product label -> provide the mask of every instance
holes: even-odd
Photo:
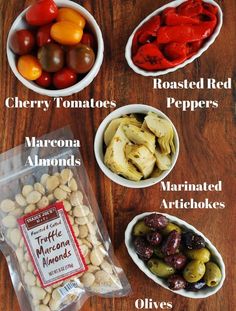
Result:
[[[59,202],[52,205],[46,208],[31,214],[26,215],[18,220],[27,248],[41,283],[43,287],[46,287],[71,277],[87,270],[84,258],[81,252],[77,241],[73,233],[73,230],[70,224],[63,206],[63,203]]]

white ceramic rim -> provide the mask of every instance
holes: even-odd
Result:
[[[22,84],[23,84],[28,88],[39,94],[48,96],[53,97],[68,96],[81,91],[91,83],[97,75],[99,71],[103,61],[104,53],[104,43],[102,33],[100,28],[97,23],[95,19],[85,8],[78,4],[70,1],[60,0],[54,0],[59,7],[67,7],[75,9],[83,15],[88,23],[90,24],[96,36],[98,48],[97,55],[95,63],[93,67],[87,75],[80,81],[74,85],[70,87],[64,89],[58,90],[50,90],[43,88],[39,86],[35,83],[28,80],[21,76],[17,69],[16,65],[15,56],[11,50],[9,46],[10,37],[17,28],[18,24],[22,21],[29,7],[24,10],[16,19],[12,25],[9,32],[7,40],[7,54],[8,62],[14,74]]]
[[[164,179],[171,172],[175,165],[178,158],[179,152],[179,137],[176,128],[172,122],[163,112],[158,109],[148,105],[138,104],[132,104],[130,105],[122,106],[109,114],[102,122],[98,128],[95,138],[94,143],[94,147],[95,157],[98,164],[100,168],[106,176],[114,182],[120,185],[130,188],[144,188],[152,186],[158,183]],[[176,153],[172,156],[172,164],[169,170],[164,171],[159,177],[145,179],[138,182],[131,181],[125,178],[114,173],[104,164],[103,159],[103,150],[104,132],[109,123],[114,119],[122,116],[127,114],[136,113],[146,114],[150,111],[156,113],[162,117],[170,122],[174,130],[174,140],[176,149]]]
[[[222,27],[223,23],[223,13],[221,7],[213,0],[204,0],[204,2],[209,3],[215,5],[218,9],[218,24],[213,34],[209,39],[199,51],[199,52],[191,57],[181,64],[175,67],[164,70],[150,72],[142,69],[135,65],[132,60],[131,53],[131,49],[134,35],[139,28],[151,18],[156,15],[160,13],[165,9],[169,7],[177,7],[187,0],[175,0],[159,8],[149,15],[136,27],[131,35],[128,40],[125,51],[125,56],[129,66],[137,73],[144,76],[152,76],[154,77],[164,75],[175,71],[186,66],[191,63],[196,59],[200,57],[214,42],[218,36]]]
[[[218,292],[223,285],[226,276],[225,269],[225,265],[223,259],[221,255],[211,241],[204,236],[204,234],[199,231],[194,227],[186,222],[177,217],[165,213],[155,212],[145,212],[133,218],[131,222],[128,225],[125,232],[125,244],[128,252],[130,256],[134,262],[139,268],[143,272],[151,279],[156,283],[166,289],[176,294],[189,298],[198,299],[202,298],[206,298]],[[135,224],[146,216],[153,213],[161,214],[167,217],[170,221],[175,223],[180,226],[190,230],[197,234],[201,236],[205,239],[207,247],[213,255],[214,259],[219,266],[221,270],[222,274],[222,278],[218,286],[201,290],[197,292],[191,292],[183,290],[174,291],[168,288],[164,281],[153,274],[149,270],[146,266],[144,262],[139,258],[134,249],[132,241],[132,231]]]

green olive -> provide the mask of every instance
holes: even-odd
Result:
[[[204,276],[204,281],[205,281],[207,286],[212,287],[213,287],[217,286],[220,282],[222,278],[222,274],[220,268],[213,262],[208,262],[206,265],[206,272]]]
[[[183,232],[182,231],[181,228],[173,223],[170,223],[170,221],[167,225],[161,232],[163,235],[167,235],[171,232],[175,230],[176,231],[179,233]]]
[[[159,259],[153,258],[154,259],[150,259],[147,264],[150,271],[157,276],[163,278],[167,278],[175,273],[175,269],[167,264],[163,261]]]
[[[210,258],[211,255],[209,250],[207,248],[204,248],[200,249],[192,250],[188,250],[184,253],[186,253],[187,257],[193,260],[198,260],[204,263],[209,262]]]
[[[154,253],[156,257],[157,255],[157,257],[162,259],[166,256],[162,253],[161,248],[160,246],[156,246],[154,249]]]
[[[150,227],[146,226],[146,225],[142,219],[141,221],[137,222],[133,229],[133,235],[136,236],[143,236],[147,234],[152,231],[151,230]]]
[[[206,270],[205,264],[202,262],[198,260],[192,260],[192,261],[188,263],[183,272],[183,276],[186,281],[190,283],[198,282],[204,275]]]

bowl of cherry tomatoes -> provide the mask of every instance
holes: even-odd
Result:
[[[104,46],[104,42],[100,28],[92,15],[84,8],[80,5],[71,1],[61,0],[36,0],[36,2],[22,12],[15,20],[9,32],[7,43],[7,55],[9,64],[16,77],[28,88],[40,94],[53,97],[62,96],[68,96],[80,91],[89,85],[97,75],[103,62]]]

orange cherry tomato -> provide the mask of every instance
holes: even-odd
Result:
[[[52,25],[50,33],[52,38],[57,42],[64,45],[74,45],[78,44],[81,40],[83,35],[83,31],[81,27],[78,26],[74,23],[67,21],[62,21],[56,23]]]
[[[86,21],[84,17],[78,12],[70,8],[61,8],[58,13],[57,20],[58,21],[69,21],[75,23],[75,24],[83,29],[85,27]]]
[[[40,64],[36,57],[35,57],[31,55],[24,55],[19,58],[17,66],[19,73],[25,78],[32,81],[37,79],[41,76],[42,72],[42,69]]]

